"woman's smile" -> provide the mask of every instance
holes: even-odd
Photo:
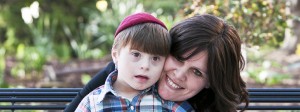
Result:
[[[167,81],[166,81],[168,85],[175,89],[178,89],[183,88],[173,82],[169,77],[166,77]]]

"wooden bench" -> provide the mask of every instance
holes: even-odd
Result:
[[[82,88],[25,88],[21,89],[5,88],[0,88],[0,110],[13,110],[11,111],[18,110],[63,110],[67,105],[77,94]],[[252,88],[248,89],[250,102],[249,106],[247,110],[300,110],[300,88]],[[239,106],[238,109],[239,109],[243,106]]]

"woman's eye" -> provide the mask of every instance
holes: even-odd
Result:
[[[203,73],[200,71],[196,69],[195,70],[194,68],[193,73],[198,76],[203,77]]]

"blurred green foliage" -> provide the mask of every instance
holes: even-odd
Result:
[[[54,60],[61,62],[66,62],[72,59],[100,59],[104,56],[110,53],[111,44],[113,43],[114,33],[121,20],[126,16],[135,12],[142,11],[148,12],[156,16],[160,19],[170,28],[179,21],[196,14],[209,13],[223,18],[228,22],[235,26],[244,42],[249,46],[258,45],[264,45],[276,48],[281,44],[284,37],[284,30],[286,27],[286,20],[288,17],[285,13],[285,0],[268,1],[264,0],[213,0],[209,1],[201,0],[119,0],[37,0],[38,4],[38,12],[39,16],[35,18],[31,14],[32,23],[26,23],[22,17],[23,13],[20,11],[24,8],[31,9],[36,1],[32,0],[21,1],[15,0],[0,0],[0,80],[0,84],[3,82],[1,77],[3,77],[5,68],[5,59],[9,57],[16,59],[18,63],[10,70],[11,74],[17,77],[32,74],[33,71],[38,74],[42,74],[43,65]]]
[[[86,84],[91,80],[91,76],[87,74],[83,74],[81,78],[81,82],[85,85]]]
[[[189,16],[197,14],[207,13],[215,15],[220,17],[224,19],[228,22],[235,26],[244,42],[249,46],[258,45],[266,45],[274,47],[278,47],[282,42],[284,38],[284,31],[287,26],[286,23],[288,16],[285,12],[286,4],[286,0],[208,0],[210,1],[202,0],[197,0],[190,4],[185,10],[185,11]]]
[[[4,53],[5,55],[5,49],[1,47],[0,47],[0,89],[2,86],[3,88],[5,84],[3,79],[4,77],[4,75],[1,75],[2,74],[4,74],[5,70],[4,72],[5,68],[5,58]]]
[[[104,56],[109,54],[114,37],[114,33],[120,22],[123,18],[135,12],[146,11],[156,16],[166,23],[168,27],[172,26],[173,22],[182,19],[177,15],[177,11],[184,7],[181,5],[185,0],[179,0],[175,3],[170,4],[171,0],[162,1],[158,0],[151,1],[137,0],[66,0],[60,1],[38,0],[37,1],[31,0],[22,1],[10,0],[2,0],[0,3],[0,45],[1,51],[6,51],[0,54],[0,76],[3,77],[5,66],[5,58],[9,57],[16,60],[17,64],[10,69],[10,74],[16,77],[22,78],[28,75],[38,75],[43,74],[43,67],[47,62],[58,61],[63,63],[73,59],[100,59]]]
[[[247,63],[246,68],[243,72],[243,74],[252,79],[257,83],[262,84],[267,86],[271,86],[282,83],[283,80],[292,78],[290,75],[290,74],[283,72],[284,70],[282,69],[286,66],[278,62],[264,58],[269,54],[276,48],[273,47],[264,45],[259,47],[257,46],[245,49],[247,52]]]

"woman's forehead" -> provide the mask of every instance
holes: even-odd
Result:
[[[190,58],[186,59],[188,60],[195,61],[193,60],[198,60],[198,58],[200,58],[206,55],[208,55],[206,50],[201,51],[194,51],[197,49],[195,48],[193,49],[188,51],[183,54],[182,57],[185,58],[190,57]],[[189,56],[193,55],[194,56],[191,57]],[[194,55],[193,53],[197,52],[196,53],[196,55],[195,53]]]

